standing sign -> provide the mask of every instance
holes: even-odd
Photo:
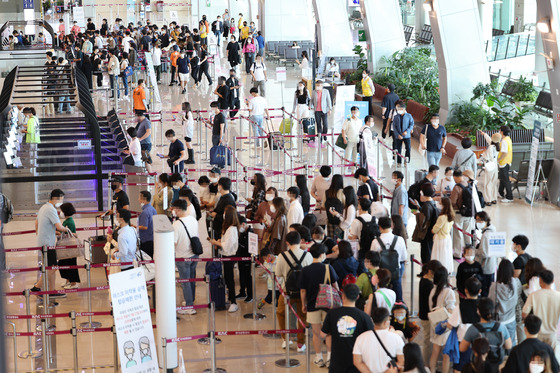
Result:
[[[369,110],[368,102],[366,101],[346,101],[345,104],[345,114],[344,119],[347,119],[351,117],[351,108],[354,106],[358,107],[359,111],[359,119],[363,122],[361,123],[365,123],[365,118],[368,114]]]
[[[248,235],[249,243],[248,248],[248,252],[253,255],[258,255],[258,235],[255,233],[249,232]]]
[[[533,199],[533,193],[535,185],[535,178],[538,155],[542,127],[540,121],[534,120],[534,127],[532,137],[530,159],[528,175],[525,199],[527,203],[532,203]]]
[[[338,86],[336,92],[336,104],[334,107],[334,132],[336,133],[340,132],[343,123],[346,118],[345,111],[345,106],[344,102],[351,101],[355,101],[355,85],[345,85],[341,86]]]
[[[79,6],[72,8],[73,16],[73,20],[77,22],[78,26],[81,28],[86,28],[85,16],[83,7]]]
[[[488,256],[493,257],[506,257],[506,232],[487,232],[488,236],[489,248]]]
[[[154,107],[150,109],[155,112],[160,112],[162,107],[161,99],[160,95],[156,76],[155,71],[153,64],[152,54],[149,52],[145,52],[145,58],[148,72],[154,96]]]
[[[277,67],[276,70],[276,80],[279,82],[286,81],[287,79],[286,67]]]
[[[117,337],[122,373],[159,372],[156,352],[157,348],[155,342],[143,268],[136,268],[131,270],[109,275],[109,283],[113,307],[113,314]]]
[[[23,9],[34,9],[34,0],[23,0]]]

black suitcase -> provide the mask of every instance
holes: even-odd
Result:
[[[103,234],[99,235],[98,229],[99,225],[97,219],[100,218],[96,216],[95,220],[96,228],[96,235],[88,238],[89,245],[91,246],[91,255],[90,260],[91,264],[107,263],[108,257],[104,250],[104,247],[107,242],[107,237],[105,233],[105,229],[103,229]]]
[[[265,122],[267,123],[268,139],[267,138],[268,142],[269,149],[274,150],[284,149],[285,145],[283,134],[279,131],[274,131],[273,128],[272,123],[268,120]]]
[[[209,276],[210,282],[210,294],[211,300],[215,305],[215,310],[226,310],[225,291],[225,284],[224,279],[222,273],[222,262],[206,262],[205,274]]]

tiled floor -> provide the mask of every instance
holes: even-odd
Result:
[[[555,242],[560,237],[557,220],[560,215],[557,208],[541,201],[531,207],[521,200],[516,199],[514,204],[492,206],[487,209],[499,231],[508,231],[508,239],[518,233],[526,234],[530,239],[529,253],[542,259],[556,274],[560,268],[560,261],[556,258]],[[217,347],[218,366],[230,372],[280,372],[286,369],[276,367],[274,361],[284,357],[280,341],[257,336],[225,336]],[[113,372],[113,362],[113,345],[111,332],[78,334],[78,367],[96,367],[95,372]],[[252,305],[239,302],[240,310],[232,315],[222,311],[216,314],[216,329],[222,331],[273,329],[271,307],[267,306],[261,311],[267,315],[266,320],[256,321],[244,319],[243,314],[250,312]],[[189,99],[194,109],[208,110],[210,100],[214,100],[213,88],[204,83],[201,88],[188,90],[187,94],[181,96],[179,88],[160,85],[164,110],[180,110],[181,102]],[[288,81],[283,84],[275,83],[274,64],[269,63],[269,80],[267,84],[267,98],[270,108],[279,108],[286,105],[291,112],[292,99],[299,71],[289,68]],[[190,341],[179,343],[179,348],[183,350],[187,372],[197,372],[210,367],[209,346]],[[73,366],[71,335],[52,337],[53,361],[50,367],[69,368]],[[207,332],[208,312],[200,309],[196,316],[180,316],[178,323],[178,336],[198,335]],[[75,293],[60,301],[60,305],[50,312],[87,311],[87,293]],[[7,291],[19,291],[32,286],[37,276],[34,272],[13,273],[4,283]],[[11,269],[36,266],[36,252],[19,252],[8,254],[8,264]],[[302,165],[277,152],[271,167],[270,152],[264,149],[266,169],[285,170]],[[323,162],[317,161],[317,150],[304,146],[302,158],[306,164],[339,164],[338,160],[332,161],[330,148],[322,150]],[[6,313],[10,315],[25,315],[25,300],[23,296],[5,297]],[[236,143],[238,148],[246,150],[237,152],[238,159],[244,166],[252,166],[263,160],[253,158],[255,145]],[[155,144],[162,144],[159,134],[170,128],[182,133],[181,123],[168,114],[164,118],[163,130],[158,123],[154,123]],[[9,236],[4,239],[7,248],[35,246],[33,233],[19,236]],[[110,307],[107,290],[92,292],[92,307],[94,311],[109,311]],[[409,304],[412,286],[417,287],[416,276],[411,286],[410,268],[412,264],[408,264],[403,280],[404,298]],[[196,169],[207,169],[209,165],[201,160],[207,157],[207,146],[205,142],[205,133],[201,133],[203,145],[194,148],[203,152],[196,154]],[[42,367],[42,359],[18,359],[18,371],[28,371]],[[6,225],[6,232],[33,229],[33,220],[22,219]],[[413,157],[407,173],[413,178],[413,170],[423,167],[423,162],[416,151],[417,142],[413,140]],[[385,150],[381,150],[381,167],[380,174],[390,180],[391,167]],[[92,271],[92,286],[105,285],[106,279],[100,268]],[[247,135],[248,127],[246,121],[240,126],[238,121],[229,125],[233,133]],[[206,292],[204,284],[198,283],[196,304],[206,304]],[[67,317],[53,320],[57,331],[70,329],[70,321]],[[100,110],[104,115],[107,103],[104,92],[99,92],[94,99]],[[281,188],[293,185],[292,177],[287,174],[285,186],[283,176],[272,181],[274,186]],[[7,340],[7,351],[9,371],[13,371],[13,348],[11,340]],[[257,279],[257,299],[266,295],[266,281]],[[229,68],[222,58],[216,68],[216,75],[226,75]],[[301,362],[301,366],[290,370],[294,372],[306,372],[305,355],[300,354],[295,357]],[[241,76],[244,94],[248,94],[251,79],[243,72]],[[93,226],[93,218],[79,218],[76,222],[78,227]],[[93,317],[105,327],[113,326],[112,317]],[[43,309],[37,307],[36,297],[31,297],[31,314],[44,313]],[[27,338],[19,337],[17,352],[27,350]],[[237,176],[240,197],[245,197],[245,184],[241,179],[242,174]],[[120,111],[131,112],[130,101],[122,99]],[[419,255],[419,245],[409,242],[409,254]],[[26,331],[26,321],[14,320],[18,332]],[[41,348],[42,342],[40,338],[32,338],[33,348]],[[156,166],[158,171],[167,171],[163,162],[158,160]],[[85,269],[79,271],[84,285],[86,277]],[[177,288],[177,301],[182,302],[181,289]],[[80,237],[86,239],[92,232],[80,232]],[[194,172],[188,175],[195,180],[201,174]],[[206,236],[202,223],[199,230],[202,238]],[[203,275],[203,266],[198,265],[198,277]],[[310,371],[317,372],[326,370],[311,366]],[[347,178],[345,183],[354,185],[355,179]],[[443,159],[442,166],[449,165],[450,159]],[[163,147],[156,147],[157,152],[167,152]],[[205,256],[209,256],[209,248],[205,246]],[[62,280],[57,278],[57,288],[62,284]],[[410,233],[414,225],[412,220],[409,225]],[[87,318],[79,318],[77,322],[85,322]],[[128,120],[133,121],[133,117],[129,115]],[[190,185],[196,190],[196,183]],[[379,131],[379,119],[376,124]],[[515,255],[508,251],[508,256]],[[416,274],[419,268],[415,265]]]

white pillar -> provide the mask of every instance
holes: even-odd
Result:
[[[415,28],[414,32],[418,34],[421,31],[424,24],[428,23],[426,19],[426,13],[423,6],[423,1],[421,0],[417,0],[415,3],[415,15],[416,13],[415,22]]]
[[[493,0],[478,0],[478,7],[480,15],[483,39],[486,42],[492,40],[493,18]]]
[[[468,101],[472,96],[472,90],[478,83],[489,84],[489,76],[487,59],[485,53],[478,8],[477,0],[463,0],[459,2],[452,0],[432,0],[433,10],[429,12],[430,21],[432,28],[439,71],[440,101],[440,122],[445,123],[452,104],[463,100]]]
[[[347,3],[339,0],[313,0],[313,4],[318,24],[318,50],[322,51],[323,55],[328,56],[344,57],[349,56],[354,56],[352,36],[348,19]]]
[[[156,282],[155,286],[156,294],[156,306],[157,342],[160,367],[163,367],[163,360],[161,340],[164,336],[167,339],[177,338],[176,303],[175,267],[174,230],[167,216],[165,215],[155,215],[153,218],[154,240],[154,256],[156,276]],[[177,354],[177,343],[167,344],[167,366],[169,369],[178,367]]]
[[[368,36],[369,46],[370,44],[371,59],[368,63],[368,68],[373,72],[376,68],[382,57],[390,56],[395,52],[405,48],[406,44],[404,36],[401,14],[400,5],[398,0],[371,0],[360,2],[363,17],[364,27]],[[419,5],[417,0],[417,6]]]

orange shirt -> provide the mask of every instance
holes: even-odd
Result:
[[[180,56],[180,53],[178,51],[174,51],[170,56],[171,65],[175,67],[177,67],[177,60]]]
[[[133,90],[133,106],[134,110],[146,110],[143,100],[146,99],[146,94],[145,90],[141,87],[140,86]]]

